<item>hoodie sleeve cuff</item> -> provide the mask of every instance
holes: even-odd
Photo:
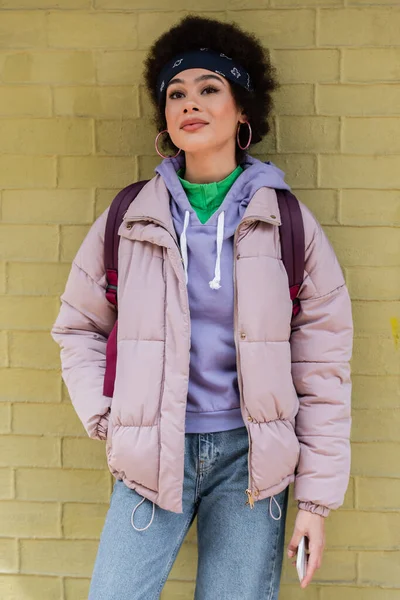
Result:
[[[95,438],[101,440],[106,440],[107,436],[108,424],[109,416],[109,412],[106,413],[106,414],[101,417],[97,425],[96,431]]]
[[[298,501],[298,508],[302,510],[308,511],[314,514],[317,514],[323,517],[327,517],[330,513],[330,509],[324,506],[315,504],[311,502],[304,502],[300,501],[299,503]]]

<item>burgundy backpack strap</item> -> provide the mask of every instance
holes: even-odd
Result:
[[[279,229],[280,235],[282,259],[289,279],[290,296],[293,303],[293,311],[292,316],[296,316],[300,310],[300,302],[297,296],[304,278],[305,246],[305,241],[303,220],[299,203],[296,197],[290,192],[286,190],[276,190],[281,219],[281,225]]]
[[[106,296],[110,303],[117,306],[118,265],[118,253],[119,241],[118,231],[128,207],[148,181],[148,179],[131,184],[120,191],[111,203],[106,223],[104,243],[104,261],[107,283]]]
[[[104,242],[104,262],[107,282],[106,293],[107,300],[117,308],[118,302],[117,296],[118,278],[118,249],[120,239],[118,235],[118,231],[128,207],[149,180],[143,180],[130,185],[121,190],[114,199],[111,204],[107,218]],[[103,394],[108,397],[112,397],[114,392],[114,385],[116,372],[117,350],[117,335],[118,321],[117,319],[107,341],[106,352],[106,364],[103,388]]]

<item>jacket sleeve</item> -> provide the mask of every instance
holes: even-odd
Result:
[[[353,341],[353,328],[351,303],[341,268],[331,245],[322,228],[308,209],[301,203],[305,232],[305,270],[304,279],[300,292],[301,310],[292,322],[291,348],[292,358],[292,377],[299,399],[300,405],[296,420],[296,432],[300,445],[300,456],[295,479],[295,495],[299,508],[325,516],[342,504],[349,480],[350,464],[351,394],[350,363]]]
[[[62,376],[70,395],[75,410],[89,436],[101,440],[106,438],[110,398],[103,396],[103,386],[107,340],[116,319],[115,309],[107,300],[105,296],[106,282],[104,264],[104,232],[108,208],[92,226],[82,244],[73,262],[64,293],[61,297],[61,308],[51,332],[53,338],[61,347]]]

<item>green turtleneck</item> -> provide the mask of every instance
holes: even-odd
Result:
[[[195,211],[201,223],[204,224],[221,205],[227,193],[234,182],[244,170],[239,164],[235,170],[230,173],[226,178],[220,181],[202,184],[198,183],[192,183],[182,178],[185,170],[184,167],[178,170],[177,175],[185,191],[189,201],[192,207]]]

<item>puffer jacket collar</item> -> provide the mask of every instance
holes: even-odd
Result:
[[[169,204],[170,200],[169,196],[169,192],[163,179],[160,175],[156,174],[144,187],[134,201],[129,207],[124,218],[124,222],[144,220],[156,222],[169,232],[175,242],[178,243],[177,237],[174,228]],[[245,211],[242,220],[247,219],[261,220],[276,225],[281,225],[281,220],[276,193],[273,189],[265,187],[260,187],[254,194]],[[170,247],[174,245],[172,241],[165,246]],[[126,233],[122,233],[127,237]]]

